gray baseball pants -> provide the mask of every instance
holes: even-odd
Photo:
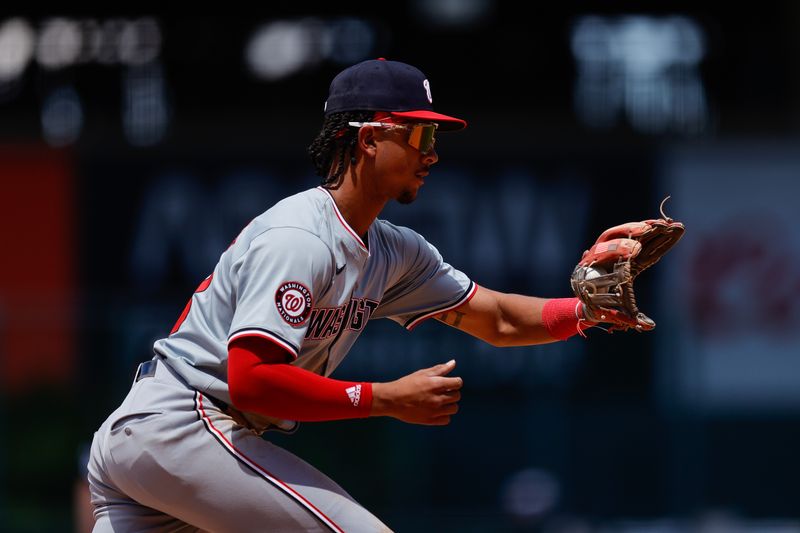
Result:
[[[88,466],[90,491],[96,523],[93,532],[171,531],[254,532],[342,531],[349,532],[391,532],[389,528],[359,504],[336,483],[303,460],[265,440],[236,423],[209,400],[208,396],[191,388],[163,360],[158,360],[152,375],[138,377],[121,406],[109,416],[94,435]]]

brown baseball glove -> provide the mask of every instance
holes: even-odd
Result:
[[[675,245],[684,233],[684,225],[664,215],[663,206],[669,196],[660,204],[661,218],[623,224],[611,228],[602,233],[591,248],[584,252],[571,277],[571,284],[573,291],[583,304],[586,319],[593,322],[603,322],[612,324],[606,331],[634,329],[638,331],[651,330],[655,327],[655,322],[638,309],[635,296],[634,281],[637,276],[654,264]]]

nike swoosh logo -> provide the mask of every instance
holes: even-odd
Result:
[[[344,264],[340,267],[337,267],[335,270],[335,275],[339,275],[344,269],[346,266],[346,264]]]

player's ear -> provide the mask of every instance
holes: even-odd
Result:
[[[358,141],[357,143],[362,152],[369,157],[374,157],[377,149],[377,137],[376,139],[377,131],[373,126],[362,126],[358,132]]]

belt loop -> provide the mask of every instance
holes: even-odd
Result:
[[[146,377],[151,377],[155,375],[156,368],[157,364],[157,360],[152,360],[146,361],[139,364],[135,376],[134,383],[135,383]]]

